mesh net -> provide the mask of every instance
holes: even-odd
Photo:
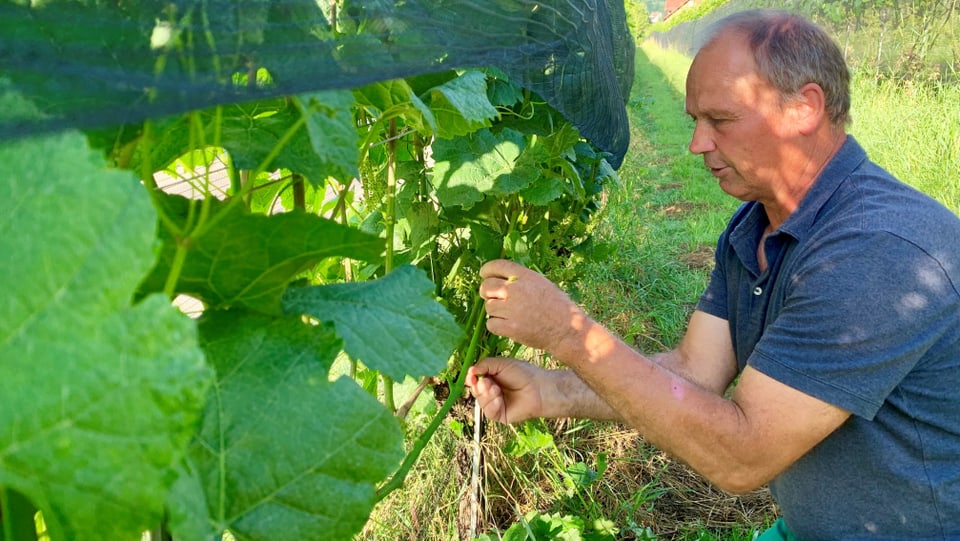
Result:
[[[610,0],[167,0],[0,0],[0,96],[14,88],[40,111],[26,116],[19,107],[0,107],[0,140],[65,128],[91,128],[119,125],[216,105],[320,90],[354,88],[373,82],[461,68],[497,67],[520,85],[536,93],[578,127],[583,136],[612,154],[611,165],[618,166],[627,148],[629,135],[625,106],[633,78],[633,43],[625,22],[623,3]],[[268,74],[268,84],[245,84],[259,74]]]

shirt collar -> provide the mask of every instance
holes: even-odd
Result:
[[[794,211],[780,227],[779,231],[786,233],[798,240],[803,240],[808,234],[821,211],[838,188],[851,174],[858,167],[867,159],[866,153],[853,136],[847,135],[846,140],[839,150],[823,169],[820,174]]]

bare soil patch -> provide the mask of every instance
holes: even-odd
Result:
[[[711,270],[715,263],[715,248],[707,245],[701,245],[688,250],[679,257],[680,261],[687,265],[692,269],[705,270]]]

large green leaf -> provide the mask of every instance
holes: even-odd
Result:
[[[428,93],[428,104],[436,119],[439,138],[448,138],[466,135],[479,129],[490,126],[491,120],[497,117],[498,113],[487,97],[486,75],[478,71],[467,71],[458,77],[431,89]]]
[[[437,129],[436,120],[432,112],[414,92],[408,82],[402,79],[397,79],[383,82],[373,83],[354,90],[354,94],[359,105],[370,108],[378,112],[380,120],[402,116],[405,124],[413,128],[422,135],[427,136],[432,135]]]
[[[322,321],[332,321],[343,340],[346,352],[371,368],[386,374],[399,381],[406,376],[420,376],[438,373],[444,366],[454,348],[460,341],[462,333],[452,316],[434,298],[434,285],[421,270],[411,266],[402,266],[383,278],[368,282],[336,284],[291,289],[284,295],[283,304],[287,313],[308,315]]]
[[[229,153],[233,166],[239,169],[253,170],[265,164],[267,171],[283,168],[302,175],[314,185],[322,185],[328,176],[344,181],[357,177],[358,164],[357,135],[352,113],[353,95],[347,90],[305,94],[293,99],[280,98],[259,100],[186,114],[178,118],[153,121],[153,137],[131,157],[129,166],[137,171],[148,158],[152,168],[163,168],[187,152],[218,144]],[[197,123],[202,127],[202,140],[190,124]],[[290,133],[301,121],[302,125]]]
[[[203,300],[208,306],[218,308],[237,306],[277,315],[281,311],[279,301],[289,282],[322,259],[333,256],[347,257],[373,262],[379,261],[383,248],[383,241],[377,237],[317,216],[297,211],[269,216],[249,213],[238,204],[228,208],[223,202],[211,201],[213,218],[220,222],[192,241],[175,292],[190,294]],[[159,263],[140,289],[146,292],[162,290],[173,263],[178,241],[162,226],[160,236],[164,242]],[[161,196],[167,216],[181,224],[186,222],[191,201],[177,196]]]
[[[435,141],[433,145],[435,164],[430,178],[437,191],[437,195],[444,206],[457,205],[468,209],[481,200],[485,194],[503,195],[513,193],[528,187],[539,175],[539,170],[533,163],[517,163],[526,144],[524,137],[516,131],[505,129],[496,134],[487,129],[482,129],[463,137]]]
[[[195,325],[159,296],[151,296],[138,305],[131,305],[132,293],[153,262],[155,213],[144,190],[129,173],[109,172],[77,133],[0,146],[0,162],[6,167],[0,181],[0,277],[7,288],[0,302],[0,485],[9,486],[29,497],[41,510],[54,539],[132,539],[162,520],[163,505],[176,465],[194,429],[211,375],[196,344]]]
[[[341,112],[338,108],[344,95],[352,101],[352,95],[348,91],[328,92],[328,98],[337,97],[335,106],[320,106],[315,95],[296,100],[276,99],[251,102],[223,108],[220,132],[221,144],[230,154],[235,166],[240,169],[255,169],[261,166],[287,134],[302,118],[309,127],[297,129],[272,160],[265,165],[267,170],[284,168],[303,175],[313,184],[322,184],[329,175],[346,181],[356,175],[357,159],[355,130],[349,107]],[[215,111],[204,113],[204,122],[208,127],[207,144],[214,143],[216,126]],[[324,122],[328,128],[333,128],[329,140],[313,127]],[[340,145],[345,143],[344,147],[318,154],[317,147],[325,144]],[[352,140],[344,134],[348,130],[353,133]]]
[[[351,92],[343,90],[318,92],[299,96],[296,101],[305,120],[311,146],[316,157],[320,162],[320,167],[327,175],[342,181],[348,181],[359,176],[358,166],[359,156],[357,147],[358,137],[352,110],[354,99]],[[315,185],[322,184],[326,177],[313,176],[312,181]]]
[[[330,382],[327,371],[340,350],[340,342],[329,325],[309,326],[296,317],[272,318],[236,311],[222,312],[208,311],[200,321],[202,345],[218,376],[204,414],[202,430],[190,448],[188,464],[174,491],[170,506],[175,536],[183,541],[210,539],[228,529],[239,541],[349,540],[364,525],[374,505],[375,487],[402,459],[402,434],[397,421],[384,407],[347,377]]]

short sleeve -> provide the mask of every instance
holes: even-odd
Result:
[[[729,319],[728,309],[727,288],[724,251],[730,249],[727,239],[728,234],[724,232],[719,239],[714,259],[715,263],[713,270],[711,271],[707,287],[700,297],[696,306],[697,310],[702,311],[725,320]]]
[[[769,324],[747,363],[757,370],[787,385],[865,418],[872,419],[890,393],[949,328],[957,309],[956,292],[939,262],[912,243],[887,232],[861,232],[839,233],[808,248],[796,258],[798,268],[787,271],[783,308]]]

